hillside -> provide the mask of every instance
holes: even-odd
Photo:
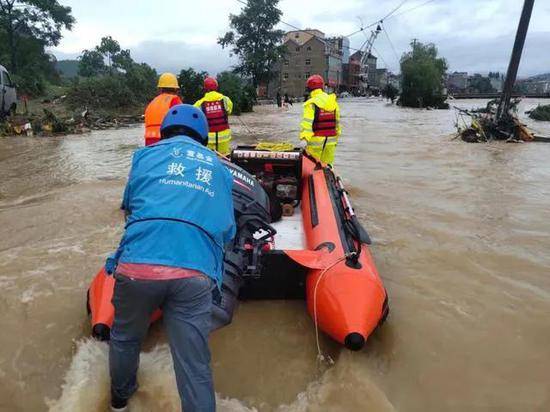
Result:
[[[56,68],[61,75],[62,77],[73,78],[71,77],[76,77],[78,74],[78,67],[79,61],[77,60],[61,60],[56,62]]]

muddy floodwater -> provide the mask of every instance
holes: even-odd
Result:
[[[373,238],[372,253],[389,294],[391,310],[387,323],[368,340],[365,350],[352,354],[322,336],[321,346],[335,361],[331,367],[317,365],[314,328],[302,302],[251,302],[240,305],[232,325],[212,335],[213,367],[220,411],[301,412],[320,411],[550,411],[550,144],[468,144],[452,139],[456,112],[401,109],[377,100],[353,99],[341,102],[343,134],[337,153],[336,170],[345,180],[358,213]],[[109,398],[106,344],[91,341],[85,303],[87,285],[121,236],[123,216],[118,208],[132,152],[142,144],[143,128],[139,127],[56,138],[2,138],[0,142],[0,411],[106,411]],[[141,359],[140,388],[131,403],[132,411],[178,411],[179,404],[163,329],[155,326]],[[232,119],[236,142],[253,142],[256,138],[297,140],[300,104],[285,111],[260,106],[255,113]],[[539,134],[550,135],[550,124],[526,120]],[[455,101],[461,107],[485,105],[484,101]],[[521,113],[539,103],[528,99],[521,104]]]

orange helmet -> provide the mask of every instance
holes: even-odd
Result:
[[[324,81],[323,79],[320,75],[316,74],[311,76],[307,79],[306,85],[309,90],[313,90],[323,88],[324,86]]]
[[[216,79],[212,77],[206,77],[204,81],[204,89],[207,91],[214,91],[218,89],[218,83]]]

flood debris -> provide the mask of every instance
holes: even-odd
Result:
[[[507,72],[506,78],[502,93],[498,101],[490,101],[484,110],[470,110],[458,109],[463,125],[457,120],[456,124],[459,136],[466,142],[486,142],[494,140],[504,140],[510,142],[527,142],[536,140],[534,134],[519,119],[517,115],[517,108],[519,100],[511,100],[512,93],[516,78],[533,8],[534,0],[524,0],[524,3]],[[469,126],[464,120],[463,115],[468,115],[471,119]]]
[[[535,140],[535,135],[521,122],[517,116],[517,106],[521,100],[517,99],[510,103],[509,109],[498,117],[498,101],[494,100],[489,102],[485,108],[468,110],[455,107],[459,114],[456,124],[458,132],[457,137],[460,137],[464,142],[473,143],[488,142],[494,140],[503,140],[509,142],[526,142]],[[470,121],[466,122],[465,117],[469,117]]]
[[[550,121],[550,105],[539,105],[534,109],[528,112],[525,113],[529,115],[529,117],[532,119],[540,121]]]
[[[143,122],[143,114],[117,115],[106,115],[94,113],[87,109],[68,115],[62,116],[54,114],[51,110],[44,108],[41,114],[25,115],[16,115],[5,118],[0,125],[0,136],[7,136],[19,135],[28,136],[50,136],[87,133],[93,130],[101,130],[126,127]]]

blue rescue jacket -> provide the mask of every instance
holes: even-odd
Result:
[[[221,287],[224,245],[235,237],[235,226],[232,196],[233,177],[217,158],[215,153],[186,136],[179,136],[161,141],[153,145],[139,149],[134,154],[128,181],[124,194],[122,206],[129,213],[124,232],[117,252],[107,260],[106,269],[111,274],[119,262],[163,265],[197,270],[213,278]]]

